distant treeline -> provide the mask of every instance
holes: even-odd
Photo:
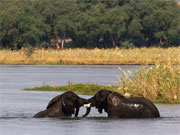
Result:
[[[68,47],[66,46],[82,48],[105,48],[122,47],[122,48],[159,46],[161,47],[180,46],[180,7],[177,3],[177,0],[10,0],[0,1],[0,49],[8,48],[15,49],[19,49],[23,47],[50,48]],[[64,41],[67,39],[72,42],[64,45]]]

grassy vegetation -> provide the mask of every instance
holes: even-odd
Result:
[[[164,65],[156,64],[156,65],[149,68],[141,68],[141,70],[135,73],[131,76],[131,78],[127,77],[130,76],[120,68],[119,68],[122,73],[123,73],[124,77],[120,78],[119,77],[120,83],[120,85],[117,91],[118,91],[123,94],[128,94],[133,97],[142,97],[142,96],[156,102],[176,103],[180,103],[180,66],[173,66],[173,65],[169,63],[170,64],[162,64]]]
[[[86,65],[95,64],[141,64],[146,65],[146,64],[165,63],[170,62],[173,64],[180,64],[180,47],[172,47],[167,49],[161,48],[146,48],[124,49],[117,49],[119,48],[113,49],[90,49],[92,50],[84,49],[75,49],[53,50],[43,50],[45,49],[39,50],[33,50],[32,52],[27,50],[26,49],[17,51],[5,50],[0,50],[0,64],[88,64]]]
[[[140,71],[138,71],[133,74],[129,77],[130,72],[124,72],[120,67],[119,70],[123,73],[124,77],[119,77],[119,86],[105,86],[93,84],[69,84],[65,86],[56,87],[56,85],[51,87],[49,86],[45,86],[33,88],[24,89],[27,90],[31,90],[52,91],[65,91],[70,90],[75,92],[79,94],[92,95],[93,95],[97,92],[102,89],[106,89],[119,92],[120,93],[128,97],[144,97],[154,102],[163,103],[180,103],[180,66],[173,66],[170,64],[165,64],[163,65],[157,64],[154,66],[141,68]]]
[[[86,95],[93,95],[98,92],[98,91],[102,89],[106,89],[114,91],[118,90],[117,89],[117,87],[115,86],[106,86],[94,84],[72,84],[70,83],[66,86],[44,86],[32,88],[25,88],[24,90],[42,91],[70,91],[68,90],[73,91],[76,93]]]

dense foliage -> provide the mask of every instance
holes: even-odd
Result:
[[[64,39],[73,39],[70,45],[71,47],[96,48],[106,48],[119,47],[126,48],[146,46],[146,47],[155,46],[167,47],[172,46],[180,46],[180,7],[178,5],[176,0],[103,0],[25,0],[9,0],[7,1],[0,1],[0,48],[6,48],[19,49],[23,47],[35,47],[39,48],[44,47],[55,48],[59,48],[59,45],[63,45]],[[66,43],[65,47],[67,47]]]

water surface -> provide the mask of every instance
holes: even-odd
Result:
[[[61,66],[63,65],[57,66],[29,66],[7,65],[0,66],[0,67],[0,134],[5,135],[52,135],[99,135],[114,135],[118,134],[135,135],[178,135],[180,132],[180,105],[178,104],[173,105],[165,104],[156,104],[161,114],[161,118],[153,119],[108,119],[106,113],[99,114],[97,110],[93,109],[91,111],[87,118],[80,118],[85,113],[85,109],[81,108],[79,118],[70,118],[66,119],[52,118],[43,118],[39,119],[31,117],[39,111],[44,110],[50,100],[55,96],[61,94],[61,92],[50,92],[28,91],[21,90],[26,87],[33,87],[43,85],[53,85],[54,81],[58,85],[66,85],[69,83],[93,83],[106,85],[113,84],[118,82],[118,76],[121,76],[121,74],[118,70],[118,66]],[[139,66],[120,66],[126,71],[134,71],[139,69]],[[79,95],[85,98],[92,97],[90,96]]]

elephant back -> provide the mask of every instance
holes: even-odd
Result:
[[[46,109],[50,108],[50,107],[56,103],[61,99],[62,95],[59,95],[55,97],[51,100],[50,101],[48,104],[47,108]]]
[[[138,103],[141,104],[149,109],[150,109],[154,116],[155,117],[160,117],[160,114],[156,106],[149,100],[145,98],[130,98],[130,101],[134,103]]]

